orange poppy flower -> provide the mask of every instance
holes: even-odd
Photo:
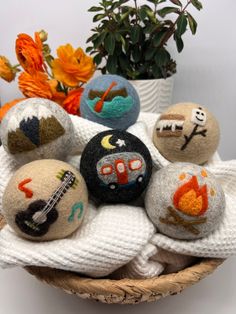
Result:
[[[64,101],[66,97],[66,94],[64,92],[58,91],[57,87],[58,85],[58,81],[54,79],[53,79],[48,82],[50,86],[52,93],[53,97],[52,95],[52,100],[59,104],[59,105],[63,105],[62,104]]]
[[[32,73],[36,71],[43,71],[44,64],[43,61],[43,53],[42,51],[43,47],[38,33],[36,31],[35,36],[35,42],[29,35],[25,34],[19,34],[17,39],[16,40],[16,45],[15,47],[17,58],[20,64],[24,69],[27,73]]]
[[[19,98],[21,99],[16,99],[3,105],[0,109],[0,121],[1,123],[4,117],[11,108],[21,101],[25,99],[26,98]]]
[[[36,72],[32,74],[30,74],[26,72],[22,72],[19,77],[19,88],[26,97],[39,97],[43,98],[52,99],[53,95],[49,82],[48,78],[46,74],[42,72]]]
[[[6,81],[9,82],[13,81],[15,78],[17,70],[15,71],[7,58],[3,56],[0,56],[0,77]]]
[[[57,53],[58,57],[52,61],[52,70],[55,78],[59,81],[70,87],[76,87],[81,82],[85,83],[92,77],[95,71],[95,66],[92,58],[85,54],[82,48],[74,49],[70,44],[64,45],[66,46],[61,46],[57,49]]]
[[[80,115],[80,103],[82,94],[84,90],[84,88],[80,88],[70,91],[67,97],[63,103],[62,105],[65,110],[69,113],[75,115]]]

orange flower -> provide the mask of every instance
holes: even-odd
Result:
[[[69,113],[75,115],[80,115],[80,102],[82,94],[84,90],[84,88],[80,88],[70,91],[67,97],[63,103],[62,105],[65,110]]]
[[[10,109],[14,106],[19,102],[25,99],[26,98],[22,98],[20,99],[16,99],[10,102],[3,105],[0,109],[0,121],[1,123],[4,117]]]
[[[32,74],[30,74],[26,72],[22,72],[19,77],[19,88],[26,97],[39,97],[43,98],[52,99],[53,95],[49,82],[48,78],[46,74],[42,72],[36,72]]]
[[[79,48],[75,50],[70,44],[66,44],[68,45],[58,47],[57,52],[58,58],[52,61],[52,68],[54,76],[57,80],[61,82],[70,87],[76,87],[81,82],[85,83],[91,78],[95,70],[95,66],[92,58],[85,54],[83,50]]]
[[[52,92],[52,96],[53,94],[52,100],[56,102],[60,105],[62,105],[66,97],[66,94],[63,92],[58,91],[57,86],[58,88],[58,81],[54,79],[53,79],[48,82],[50,86]]]
[[[14,69],[7,58],[3,56],[0,56],[0,77],[6,81],[9,82],[13,81],[15,78],[17,70],[14,70]]]
[[[15,46],[17,58],[19,62],[26,72],[30,73],[34,73],[36,71],[43,71],[43,65],[44,67],[43,60],[42,43],[40,39],[39,35],[36,31],[35,36],[35,42],[29,35],[25,34],[19,34],[17,39],[16,42],[16,48]]]

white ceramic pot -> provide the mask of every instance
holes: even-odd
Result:
[[[174,78],[173,76],[166,79],[139,80],[130,80],[130,82],[136,89],[140,97],[141,107],[141,111],[157,113],[163,112],[172,102],[172,95],[174,82]]]

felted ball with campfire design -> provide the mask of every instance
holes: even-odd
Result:
[[[23,166],[14,174],[6,188],[3,198],[3,213],[7,222],[19,236],[35,241],[40,241],[53,240],[63,238],[74,232],[81,224],[87,208],[88,200],[88,194],[85,182],[80,173],[68,164],[64,162],[55,160],[42,160],[32,162]]]
[[[168,160],[172,162],[190,162],[201,165],[208,161],[216,151],[219,144],[220,134],[219,124],[215,118],[207,109],[200,105],[191,103],[181,103],[169,107],[167,111],[162,114],[155,125],[153,136],[153,140],[154,144],[161,154]]]
[[[146,194],[145,205],[148,215],[157,228],[159,232],[173,238],[179,239],[192,240],[205,237],[217,229],[223,217],[225,206],[225,199],[224,192],[212,173],[200,166],[188,163],[174,163],[156,172],[152,179]]]
[[[126,203],[139,197],[147,186],[151,177],[152,169],[152,160],[149,151],[142,141],[141,141],[135,136],[125,131],[109,130],[98,134],[92,138],[85,148],[81,157],[80,170],[87,184],[89,190],[94,197],[102,201],[112,203]]]
[[[20,102],[9,110],[7,114],[3,119],[0,129],[1,140],[4,148],[18,163],[24,164],[33,160],[48,159],[56,159],[63,160],[67,155],[73,143],[74,129],[70,118],[66,111],[57,104],[47,99],[37,98],[30,98]]]
[[[118,129],[125,130],[136,122],[140,111],[140,99],[135,89],[129,81],[117,75],[101,75],[90,82],[85,89],[81,100],[80,111],[82,117],[114,129]]]

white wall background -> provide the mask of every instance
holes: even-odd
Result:
[[[236,104],[236,46],[235,23],[236,1],[232,0],[202,0],[204,7],[204,11],[191,10],[199,24],[198,34],[194,37],[190,34],[185,35],[185,48],[181,56],[171,47],[178,64],[178,72],[176,76],[173,103],[181,101],[191,101],[198,102],[208,107],[216,115],[220,122],[222,130],[220,152],[224,159],[236,158],[235,132]],[[114,305],[108,306],[78,299],[46,286],[38,282],[20,269],[4,271],[0,269],[0,313],[9,314],[39,314],[43,313],[48,314],[101,313],[134,313],[138,314],[146,311],[150,313],[187,314],[203,313],[228,314],[235,313],[236,301],[235,285],[236,279],[236,258],[231,258],[212,276],[186,291],[180,296],[165,299],[157,303],[140,305],[135,307]],[[16,61],[14,53],[14,43],[17,33],[24,32],[33,35],[34,31],[44,28],[49,34],[49,41],[53,51],[61,44],[70,43],[76,46],[80,45],[84,47],[92,25],[92,15],[86,11],[91,6],[97,4],[98,0],[52,0],[48,1],[44,0],[2,0],[0,7],[0,55],[7,55],[12,61]],[[10,85],[0,80],[0,96],[3,103],[20,95],[15,84]]]

